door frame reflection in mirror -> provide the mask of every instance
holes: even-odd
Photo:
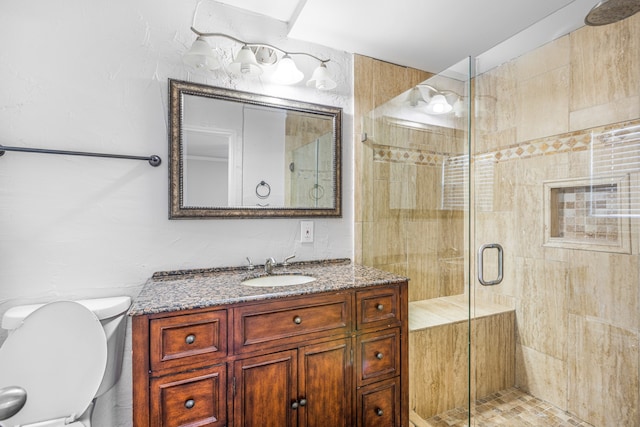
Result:
[[[299,217],[341,217],[341,169],[342,109],[338,107],[309,103],[194,83],[169,79],[169,215],[169,219],[232,218]],[[297,114],[302,116],[315,117],[330,121],[331,125],[330,131],[334,149],[332,169],[314,175],[324,175],[324,183],[310,182],[311,188],[325,187],[327,182],[332,183],[333,191],[325,191],[328,197],[333,196],[332,201],[323,206],[318,207],[317,199],[312,201],[315,206],[286,206],[286,201],[292,199],[283,195],[285,185],[293,185],[294,180],[287,178],[278,189],[274,188],[274,196],[279,192],[280,200],[285,200],[283,206],[274,206],[261,198],[254,197],[258,203],[250,206],[201,206],[185,204],[185,159],[186,155],[184,129],[192,130],[200,125],[185,122],[185,96],[201,97],[207,99],[236,102],[242,105]],[[243,190],[231,190],[247,193],[261,182],[270,182],[266,178],[255,178],[245,184]],[[283,158],[283,173],[297,173],[292,170],[287,159]],[[238,177],[237,171],[228,170],[229,180],[242,181],[242,177]],[[236,148],[234,157],[242,162],[246,161],[244,153]],[[229,200],[240,200],[242,195],[227,195]],[[214,126],[210,131],[217,133],[228,131]]]

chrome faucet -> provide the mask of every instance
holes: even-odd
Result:
[[[287,267],[289,264],[289,260],[295,258],[295,254],[290,256],[289,256],[285,258],[284,262],[282,264],[283,267]]]
[[[266,259],[264,267],[265,269],[265,273],[267,274],[271,274],[272,272],[273,267],[276,265],[276,262],[273,257],[271,257]]]

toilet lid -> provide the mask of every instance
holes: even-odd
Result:
[[[44,305],[25,318],[23,324],[8,336],[0,349],[0,388],[8,386],[18,386],[27,390],[27,401],[22,410],[12,417],[0,423],[6,426],[11,426],[48,420],[57,418],[78,417],[86,410],[96,393],[104,375],[107,357],[107,342],[102,325],[90,310],[75,302],[61,301]]]

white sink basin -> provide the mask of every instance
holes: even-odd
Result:
[[[243,285],[255,287],[278,287],[304,284],[317,280],[313,277],[304,275],[286,274],[284,275],[270,275],[246,280],[241,282]]]

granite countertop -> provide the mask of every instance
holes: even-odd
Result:
[[[316,280],[307,284],[278,287],[253,287],[240,284],[246,279],[265,275],[263,266],[258,266],[251,272],[245,267],[173,271],[156,273],[145,284],[140,294],[134,301],[128,314],[132,316],[208,307],[244,302],[304,295],[322,292],[343,290],[374,285],[396,284],[409,279],[373,268],[355,264],[347,259],[292,263],[287,268],[281,266],[273,268],[273,274],[301,274],[313,276]]]

